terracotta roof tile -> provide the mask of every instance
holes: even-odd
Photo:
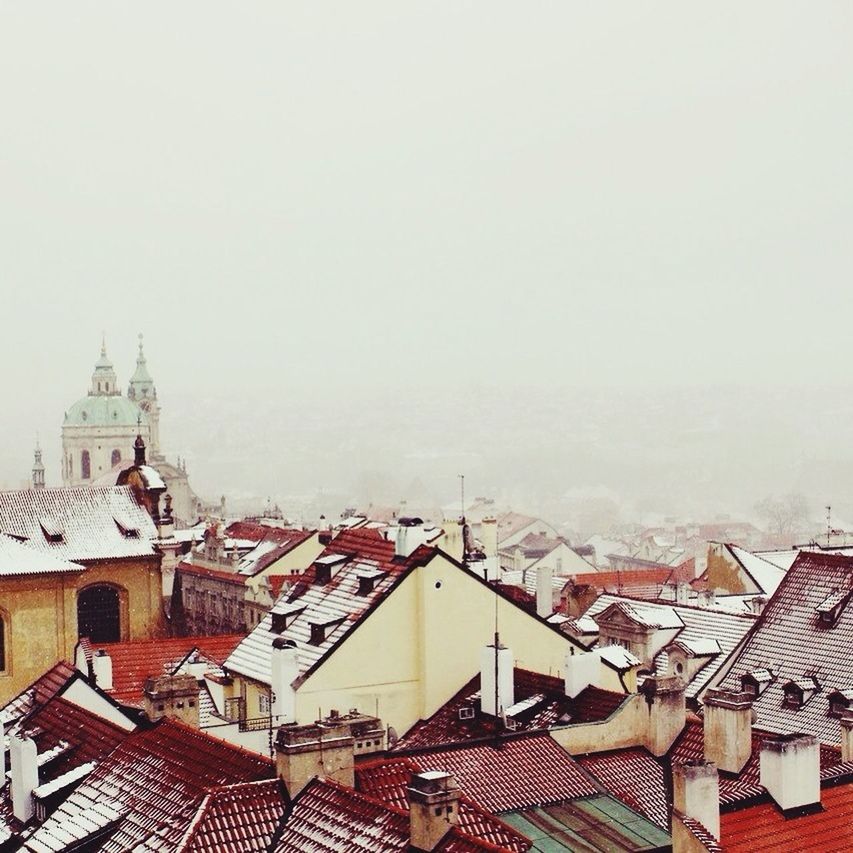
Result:
[[[20,693],[6,704],[0,712],[0,716],[7,725],[47,702],[61,690],[76,671],[72,665],[65,661],[59,661]]]
[[[850,851],[853,847],[853,782],[831,787],[824,787],[821,793],[822,810],[816,813],[786,819],[772,802],[766,802],[736,811],[724,812],[721,816],[721,842],[726,853],[751,853],[756,850],[767,849],[768,840],[772,840],[772,849],[824,853]]]

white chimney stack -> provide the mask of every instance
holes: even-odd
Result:
[[[853,763],[853,711],[846,711],[842,716],[840,720],[841,747],[842,763]]]
[[[537,615],[544,618],[551,616],[553,612],[553,568],[549,566],[540,566],[537,571],[536,584],[536,607]]]
[[[704,753],[707,760],[715,763],[720,770],[733,773],[740,773],[752,754],[752,694],[710,688],[703,699],[704,711]]]
[[[414,518],[400,517],[397,522],[395,542],[395,556],[399,558],[404,558],[409,557],[424,540],[423,531],[423,521],[419,518]]]
[[[113,671],[111,658],[107,652],[103,649],[98,649],[93,656],[92,661],[93,671],[96,685],[103,690],[108,691],[113,689]]]
[[[494,644],[486,646],[482,651],[481,658],[481,676],[480,685],[481,707],[482,712],[494,716],[498,716],[514,704],[514,676],[512,650],[503,646],[499,646],[496,653]]]
[[[700,760],[681,763],[674,763],[672,768],[673,790],[673,806],[674,812],[700,822],[715,838],[720,839],[719,777],[716,766],[710,762]],[[676,821],[673,820],[673,850],[684,849],[677,838]]]
[[[768,738],[762,742],[760,756],[760,782],[783,812],[819,804],[821,799],[819,746],[816,737],[804,734],[791,734]]]
[[[601,659],[595,651],[574,653],[566,656],[565,689],[566,696],[570,698],[576,698],[583,690],[597,682],[601,666]]]
[[[278,637],[272,642],[271,664],[272,714],[276,724],[296,723],[296,692],[291,684],[299,676],[298,657],[298,651],[296,645],[293,641]]]
[[[38,776],[37,749],[35,742],[31,738],[12,735],[10,746],[12,803],[14,817],[23,823],[27,823],[33,816],[34,810],[33,792],[39,783]]]

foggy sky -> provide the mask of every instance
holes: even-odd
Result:
[[[767,461],[758,488],[787,488],[795,478],[774,474],[809,452],[797,442],[798,395],[782,389],[828,385],[835,399],[849,392],[853,193],[853,11],[848,3],[657,4],[509,2],[14,3],[0,2],[0,361],[3,385],[0,483],[15,485],[29,474],[34,434],[41,434],[49,480],[57,481],[61,415],[86,389],[103,330],[123,387],[133,367],[137,331],[142,331],[162,406],[165,450],[189,454],[204,488],[266,492],[290,477],[305,489],[317,460],[324,462],[323,481],[354,482],[361,467],[394,466],[382,452],[383,411],[405,410],[410,455],[421,447],[451,456],[478,451],[471,424],[434,434],[436,398],[454,407],[469,392],[489,388],[487,410],[470,413],[483,433],[506,436],[489,458],[502,459],[525,439],[502,419],[519,394],[562,401],[553,444],[572,444],[593,389],[609,393],[593,456],[606,461],[620,399],[639,407],[656,394],[669,398],[666,423],[679,411],[677,388],[702,399],[721,387],[747,387],[776,407],[757,441],[788,455]],[[247,423],[261,440],[266,460],[214,459],[217,411],[231,446]],[[328,448],[313,447],[296,475],[292,437],[309,422],[332,432]],[[710,458],[750,453],[726,417],[710,431]],[[848,459],[846,426],[828,424],[838,454]],[[641,479],[674,475],[652,458]],[[559,479],[569,489],[578,466],[567,464]],[[586,466],[583,486],[596,485],[596,467]],[[502,479],[494,466],[482,478],[490,487]],[[373,455],[355,462],[365,437]],[[655,456],[640,442],[635,457]],[[428,437],[411,423],[428,422]]]

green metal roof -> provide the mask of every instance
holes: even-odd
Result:
[[[667,833],[610,795],[597,795],[592,797],[572,800],[553,805],[500,814],[500,818],[534,842],[531,850],[541,853],[620,853],[624,851],[654,851],[671,849],[671,838]]]
[[[140,415],[142,423],[147,423],[147,415],[134,403],[121,395],[90,395],[79,400],[70,407],[65,416],[64,424],[71,426],[135,426]]]

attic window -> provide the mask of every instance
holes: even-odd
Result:
[[[293,622],[296,617],[304,611],[304,605],[300,605],[289,602],[282,602],[275,605],[271,610],[271,630],[273,633],[280,634]]]
[[[315,575],[315,583],[318,585],[325,585],[329,583],[334,576],[348,559],[345,555],[333,554],[318,558],[314,563]]]
[[[757,668],[741,675],[741,690],[755,698],[761,695],[772,682],[775,677],[774,673],[768,668]]]
[[[139,538],[140,532],[138,526],[128,518],[122,516],[114,515],[114,521],[119,531],[124,538],[129,539]]]
[[[807,704],[820,689],[819,685],[813,676],[804,676],[803,678],[792,680],[786,683],[783,687],[783,707],[792,710],[799,710]]]
[[[358,584],[357,595],[364,596],[369,594],[374,590],[381,579],[385,577],[385,573],[378,570],[369,569],[367,570],[360,570],[357,572]]]
[[[836,690],[829,694],[828,698],[829,706],[829,715],[833,717],[839,718],[853,706],[853,688],[849,688],[844,690]]]
[[[64,531],[60,523],[54,519],[43,517],[40,520],[40,525],[46,540],[51,543],[62,543],[64,540]]]
[[[320,645],[325,641],[327,624],[311,623],[310,628],[310,637],[309,642],[313,645]]]
[[[851,596],[851,590],[833,590],[816,608],[820,625],[827,627],[833,627],[837,622],[844,608]]]

